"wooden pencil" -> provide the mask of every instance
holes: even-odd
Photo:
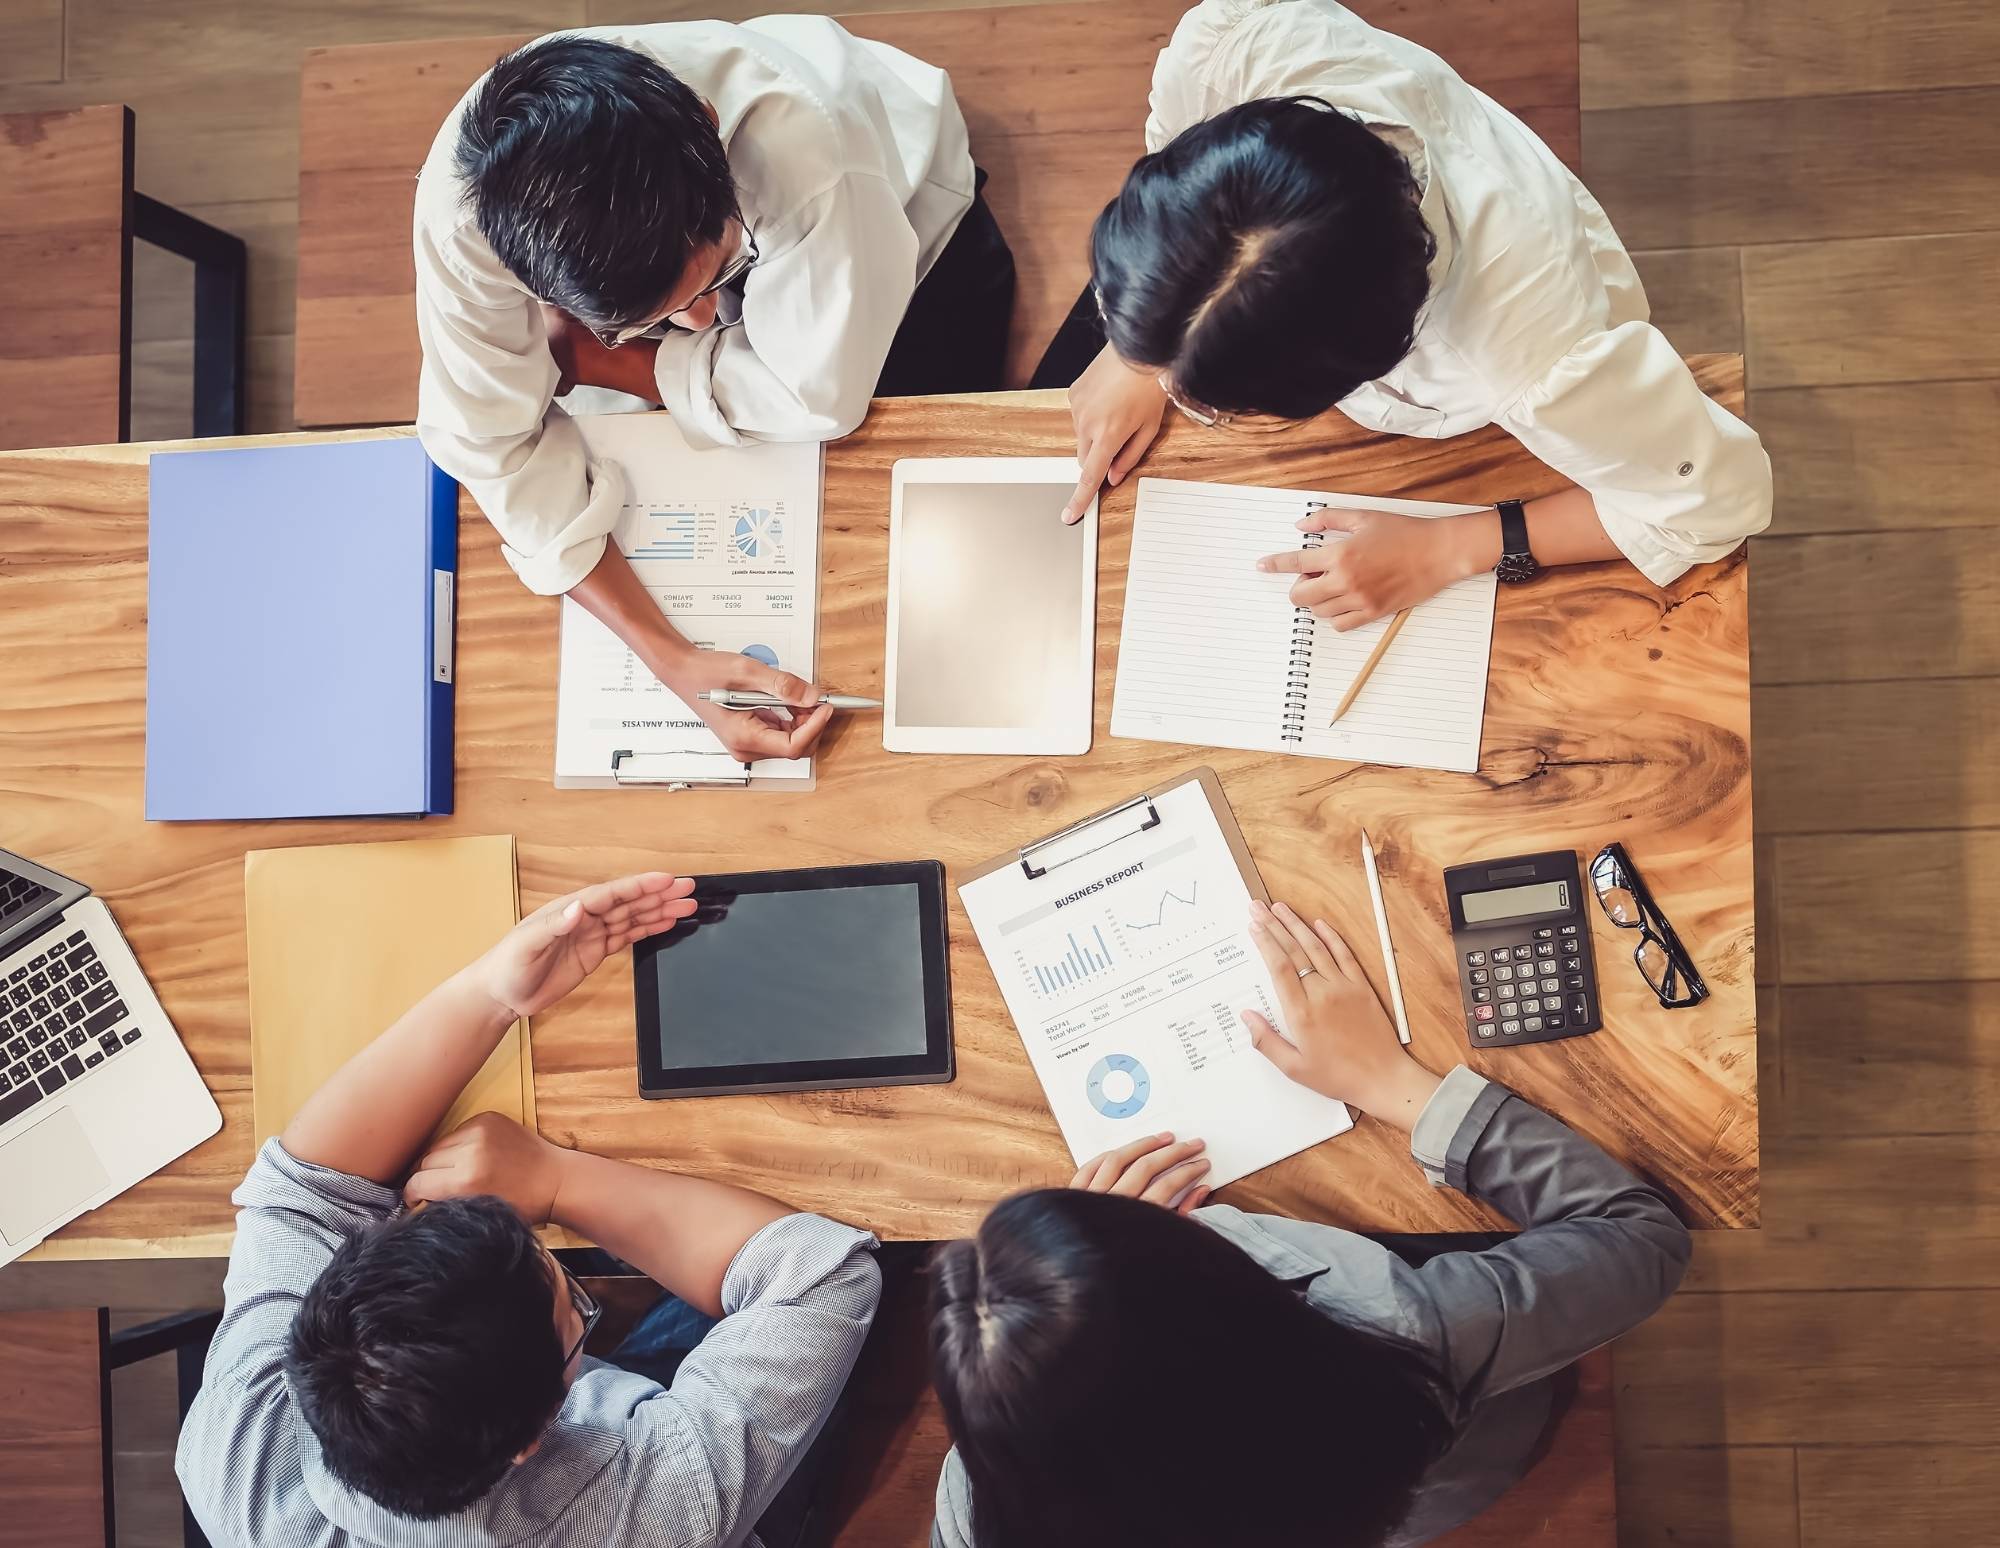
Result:
[[[1406,608],[1396,613],[1334,709],[1328,725],[1337,723],[1351,706],[1375,670],[1378,664],[1406,621],[1410,610]]]

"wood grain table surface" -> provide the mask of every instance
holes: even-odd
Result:
[[[558,608],[517,584],[477,508],[461,503],[455,816],[421,821],[145,824],[146,445],[0,454],[0,832],[8,846],[82,879],[107,898],[225,1113],[221,1134],[38,1249],[62,1257],[226,1251],[230,1191],[252,1159],[242,874],[247,849],[492,831],[517,835],[523,908],[587,882],[637,868],[709,872],[915,858],[943,860],[955,881],[974,864],[1193,766],[1216,768],[1271,891],[1343,928],[1378,989],[1384,982],[1357,846],[1364,825],[1377,845],[1416,1054],[1435,1070],[1470,1062],[1557,1114],[1669,1189],[1695,1227],[1754,1227],[1759,1213],[1747,591],[1743,552],[1657,589],[1623,563],[1576,567],[1500,593],[1479,773],[1449,774],[1125,740],[1108,733],[1134,496],[1130,484],[1102,501],[1094,746],[1083,758],[897,756],[883,752],[876,718],[837,717],[810,793],[563,791],[551,787]],[[949,923],[958,1075],[949,1085],[653,1102],[637,1097],[629,962],[616,960],[532,1029],[541,1128],[561,1143],[741,1181],[898,1238],[960,1234],[1008,1191],[1065,1180],[1074,1169],[955,894]],[[1594,918],[1607,1027],[1591,1037],[1497,1051],[1469,1050],[1462,1030],[1440,872],[1446,864],[1565,847],[1587,855],[1621,839],[1701,965],[1714,994],[1693,1010],[1660,1011],[1607,922]],[[847,692],[878,692],[884,647],[889,471],[898,457],[1072,452],[1068,415],[1045,394],[880,402],[858,433],[826,449],[819,676]],[[1147,474],[1482,502],[1551,491],[1560,480],[1496,429],[1444,442],[1371,435],[1335,415],[1277,435],[1231,435],[1173,421],[1145,466]],[[1487,1229],[1503,1223],[1482,1205],[1424,1182],[1398,1134],[1364,1117],[1353,1131],[1223,1190],[1224,1201],[1382,1232]],[[1694,357],[1705,390],[1740,411],[1740,357]],[[261,438],[258,444],[354,437],[345,433]]]

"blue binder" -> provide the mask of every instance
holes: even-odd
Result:
[[[453,626],[457,536],[457,485],[431,463],[417,440],[408,437],[339,443],[157,454],[151,458],[145,816],[165,820],[448,814],[453,808]]]

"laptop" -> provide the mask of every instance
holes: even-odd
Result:
[[[79,883],[0,849],[0,1264],[9,1263],[67,1222],[105,1202],[219,1131],[222,1117],[107,907]]]

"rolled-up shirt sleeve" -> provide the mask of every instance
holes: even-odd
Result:
[[[1646,1320],[1676,1289],[1691,1255],[1690,1237],[1661,1192],[1643,1181],[1587,1139],[1497,1084],[1459,1066],[1434,1094],[1412,1131],[1411,1153],[1433,1180],[1489,1202],[1524,1228],[1516,1237],[1485,1251],[1444,1253],[1427,1261],[1416,1273],[1449,1337],[1446,1374],[1459,1397],[1472,1402],[1544,1377]]]
[[[747,440],[818,441],[846,435],[865,418],[872,393],[916,285],[918,242],[894,189],[880,177],[851,173],[780,221],[753,228],[762,256],[746,278],[740,322],[699,332],[671,332],[660,342],[655,374],[662,400],[692,446],[735,445]]]
[[[504,556],[530,590],[547,595],[564,594],[587,576],[598,561],[623,501],[622,483],[613,470],[592,468],[576,424],[552,399],[559,378],[536,301],[518,289],[481,276],[453,259],[447,248],[461,233],[437,236],[419,220],[415,236],[417,320],[423,355],[416,427],[435,464],[463,484],[502,536]]]
[[[788,1215],[763,1228],[744,1245],[725,1274],[721,1296],[724,1316],[679,1367],[671,1387],[638,1408],[628,1430],[637,1468],[660,1468],[659,1488],[681,1494],[694,1490],[707,1541],[739,1543],[769,1503],[832,1412],[868,1333],[881,1291],[872,1236],[818,1215]]]
[[[1695,565],[1722,558],[1772,519],[1771,465],[1755,430],[1704,394],[1679,354],[1650,323],[1632,321],[1584,336],[1495,418],[1535,456],[1589,492],[1606,533],[1631,562],[1655,584],[1666,585]]]

